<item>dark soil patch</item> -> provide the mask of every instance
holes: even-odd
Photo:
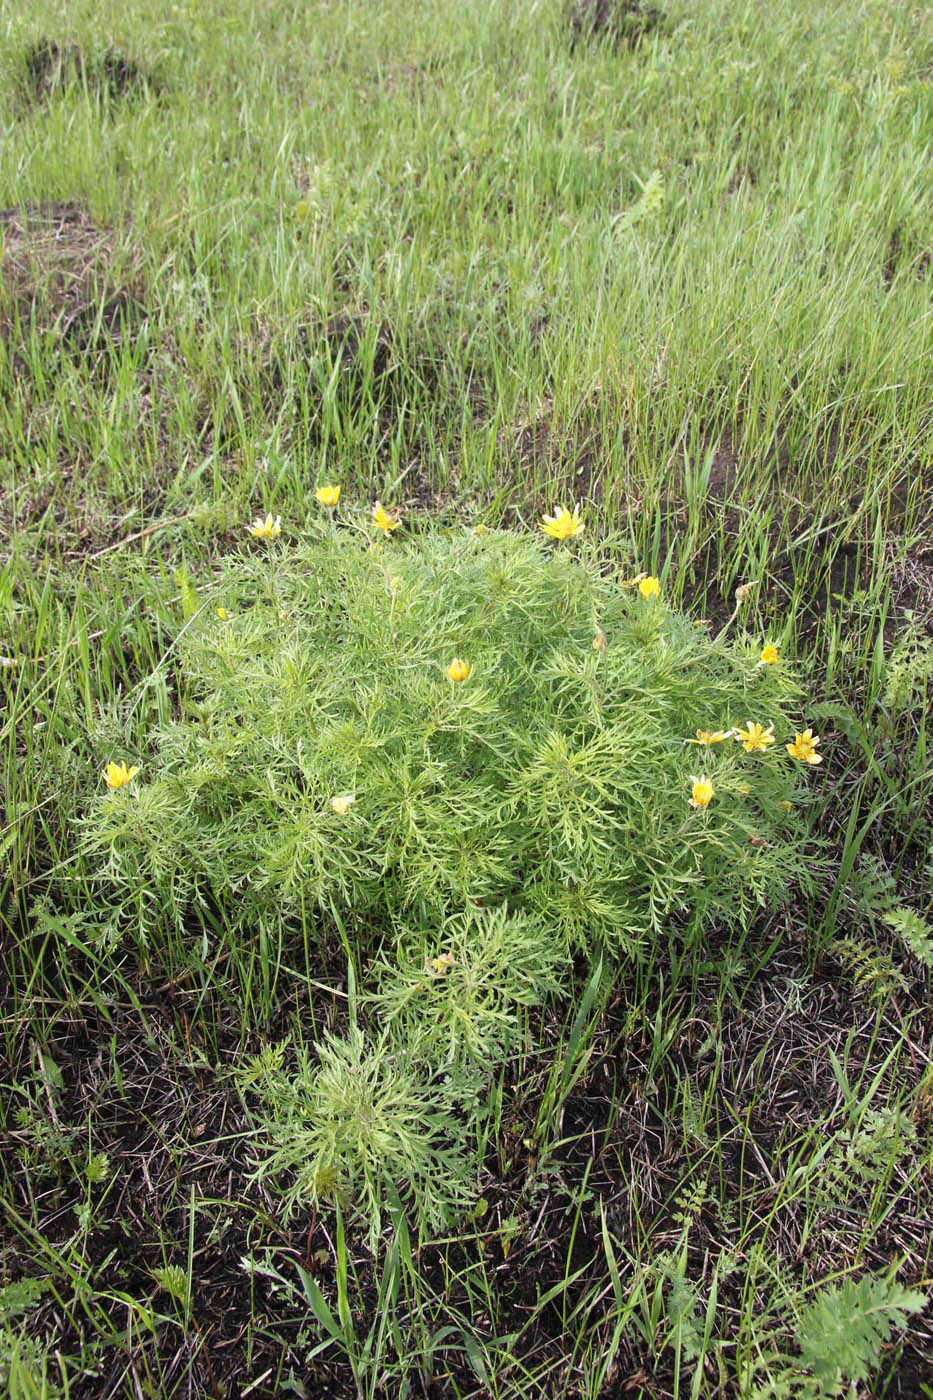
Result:
[[[298,432],[304,449],[334,435],[366,440],[366,451],[382,463],[390,460],[404,462],[402,479],[417,481],[416,496],[430,497],[433,486],[424,476],[423,463],[433,436],[446,436],[449,417],[459,420],[461,394],[477,400],[483,393],[482,373],[455,330],[455,317],[445,305],[402,327],[377,310],[349,308],[328,317],[311,315],[297,325],[274,327],[257,325],[239,339],[232,373],[241,402],[261,402],[282,443]],[[217,395],[210,394],[212,408],[205,407],[200,444],[222,454],[242,448],[242,427],[232,410],[217,412]]]
[[[102,398],[122,376],[121,411],[132,413],[142,435],[148,423],[153,362],[147,292],[138,257],[114,229],[95,221],[81,204],[57,201],[0,210],[0,392],[16,397],[24,420],[43,423],[48,414],[50,380],[67,375],[76,420],[87,425],[90,439]],[[59,432],[58,470],[41,470],[29,462],[21,443],[12,448],[24,453],[16,489],[0,502],[0,515],[5,521],[15,498],[15,518],[8,523],[19,532],[43,520],[50,504],[62,523],[59,539],[71,541],[86,536],[86,549],[114,538],[104,519],[106,509],[87,488],[80,433],[67,437]],[[152,479],[141,494],[148,503],[154,499]]]
[[[70,202],[41,204],[0,211],[3,256],[0,265],[0,335],[14,356],[14,364],[24,366],[23,343],[35,334],[56,337],[62,347],[86,357],[91,352],[118,349],[137,333],[147,317],[139,268],[135,258],[119,256],[114,230],[96,223],[80,205]]]
[[[569,20],[571,35],[571,50],[575,49],[579,43],[595,39],[608,43],[615,48],[624,47],[635,49],[642,40],[660,27],[665,17],[663,11],[645,0],[578,0],[570,9]]]
[[[730,545],[747,533],[750,511],[764,522],[768,538],[767,573],[759,582],[762,606],[795,596],[802,570],[811,585],[799,616],[801,647],[819,636],[829,607],[859,608],[859,597],[872,582],[878,562],[873,533],[878,512],[883,514],[896,605],[885,620],[885,640],[890,645],[913,614],[923,622],[933,619],[933,556],[925,539],[933,520],[926,502],[924,463],[903,459],[882,500],[867,503],[864,492],[852,490],[834,464],[843,448],[835,429],[796,457],[780,437],[760,460],[751,460],[740,444],[740,426],[710,421],[688,459],[683,444],[675,442],[666,452],[667,468],[657,497],[649,503],[661,562],[674,552],[677,565],[714,628],[722,627],[734,612],[733,588],[717,597],[721,565],[731,557]],[[607,402],[598,390],[561,423],[548,400],[535,418],[502,427],[497,441],[502,525],[524,527],[555,502],[581,502],[600,507],[613,526],[635,534],[645,527],[634,523],[645,509],[643,481],[631,464],[632,444],[623,406]],[[684,553],[683,544],[690,521],[701,523],[693,556]]]
[[[895,558],[892,563],[892,571],[895,599],[900,609],[911,612],[918,623],[933,630],[933,544],[919,543],[909,547],[902,557]]]
[[[107,102],[141,96],[159,86],[136,61],[125,55],[109,49],[87,53],[76,45],[62,45],[47,37],[41,37],[27,48],[24,58],[24,84],[27,100],[31,103],[40,104],[74,86],[79,86]]]
[[[891,234],[888,242],[885,261],[882,271],[882,280],[885,287],[889,288],[899,274],[903,274],[917,281],[924,281],[927,277],[933,255],[933,249],[929,244],[921,245],[897,227]]]
[[[840,1105],[830,1054],[866,1085],[880,1071],[878,1103],[915,1088],[930,1053],[930,1022],[914,1018],[910,1046],[884,1062],[901,1037],[900,1017],[918,1009],[904,1002],[879,1026],[865,1001],[851,995],[832,964],[811,974],[799,935],[775,922],[760,932],[764,944],[783,934],[785,947],[755,975],[736,963],[733,994],[724,997],[719,967],[729,943],[714,938],[688,971],[683,998],[664,1002],[670,1014],[689,1001],[691,1009],[653,1075],[647,1069],[651,1044],[627,1028],[631,990],[623,980],[599,1027],[592,1059],[538,1152],[529,1144],[549,1066],[550,1021],[538,1028],[542,1047],[507,1085],[502,1137],[483,1174],[486,1213],[451,1245],[424,1244],[417,1260],[431,1296],[442,1297],[487,1340],[515,1333],[515,1359],[539,1377],[541,1397],[574,1395],[580,1379],[568,1354],[566,1319],[579,1306],[595,1328],[594,1345],[607,1344],[613,1330],[604,1303],[586,1310],[607,1284],[600,1222],[605,1215],[626,1288],[636,1269],[676,1249],[690,1216],[690,1280],[702,1318],[715,1262],[767,1235],[770,1256],[792,1284],[851,1267],[874,1182],[831,1189],[831,1177],[815,1176],[810,1193],[792,1193],[771,1216],[802,1134],[839,1131]],[[165,1392],[205,1397],[299,1393],[282,1386],[291,1373],[309,1396],[357,1400],[350,1369],[335,1350],[307,1360],[317,1336],[306,1315],[261,1272],[250,1277],[242,1262],[249,1254],[296,1278],[295,1263],[308,1269],[335,1310],[334,1220],[311,1212],[284,1224],[275,1198],[250,1180],[254,1147],[242,1104],[224,1071],[260,1045],[243,1045],[228,1002],[149,974],[136,980],[137,1006],[115,996],[105,1012],[89,1003],[60,1010],[44,1049],[60,1069],[65,1088],[49,1094],[33,1079],[36,1117],[72,1133],[75,1162],[89,1151],[108,1155],[110,1189],[95,1188],[93,1225],[81,1247],[97,1308],[110,1318],[116,1344],[97,1353],[95,1368],[71,1383],[73,1400],[127,1395],[153,1375]],[[24,1159],[39,1139],[34,1128],[8,1122],[0,1149],[7,1198],[56,1247],[72,1239],[85,1188],[80,1171],[53,1161],[27,1185]],[[888,1191],[897,1204],[861,1262],[877,1273],[899,1260],[905,1283],[923,1277],[932,1204],[929,1183],[895,1174]],[[656,1370],[635,1328],[626,1333],[605,1395],[671,1395],[672,1374]],[[412,1394],[434,1400],[489,1397],[457,1343],[436,1351],[434,1377],[414,1378]],[[898,1354],[884,1360],[888,1400],[915,1400],[912,1377],[929,1374],[933,1345],[929,1324],[920,1317]],[[89,1325],[82,1308],[45,1295],[30,1318],[30,1329],[75,1357]],[[360,1281],[351,1303],[360,1336],[377,1317],[379,1270],[351,1231],[347,1242]],[[156,1275],[168,1263],[184,1266],[192,1229],[195,1285],[191,1325],[183,1329]],[[3,1221],[2,1282],[37,1273],[33,1245]],[[744,1306],[744,1271],[737,1267],[719,1277],[719,1318],[726,1329]],[[163,1316],[153,1331],[127,1331],[126,1296],[143,1301]],[[685,1132],[683,1084],[692,1103],[713,1103],[706,1135]],[[292,1000],[267,1034],[275,1041],[305,1009]],[[491,1283],[491,1315],[478,1310],[476,1282],[480,1268]],[[16,1081],[29,1084],[36,1056],[24,1041]],[[641,1024],[663,1010],[661,985]],[[825,1189],[825,1201],[814,1218],[812,1195]],[[550,1305],[539,1304],[548,1288],[559,1290]],[[723,1143],[711,1160],[710,1138]]]
[[[574,420],[562,425],[555,424],[551,402],[546,402],[536,419],[500,429],[498,444],[503,479],[519,486],[519,492],[509,492],[516,508],[506,514],[504,524],[517,523],[523,510],[534,512],[550,508],[551,500],[595,502],[611,505],[616,523],[640,512],[641,502],[636,494],[627,490],[622,473],[618,473],[619,438],[621,432],[623,454],[627,440],[625,430],[602,410],[598,392],[583,405]],[[542,483],[543,494],[530,499],[526,486],[528,482]],[[609,499],[610,489],[617,499]]]
[[[368,388],[374,397],[398,404],[402,387],[399,380],[407,358],[401,339],[391,326],[362,312],[346,312],[334,316],[323,323],[310,323],[302,327],[299,333],[299,344],[306,357],[312,360],[319,359],[329,370],[338,370],[342,387],[351,404],[357,405]]]

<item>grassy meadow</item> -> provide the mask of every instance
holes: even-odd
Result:
[[[6,0],[0,11],[0,1388],[15,1400],[281,1397],[636,1400],[933,1399],[933,763],[933,9],[905,0],[672,0],[628,8],[616,38],[561,0]],[[301,1197],[303,1115],[356,1035],[350,1078],[382,1074],[377,1027],[403,1003],[393,923],[356,847],[317,850],[315,872],[258,859],[288,716],[262,668],[287,649],[296,708],[310,675],[335,712],[399,640],[422,657],[424,618],[445,618],[418,549],[488,549],[516,601],[502,615],[515,657],[526,642],[524,589],[542,638],[552,636],[544,576],[528,543],[545,511],[581,504],[580,551],[599,607],[616,608],[606,580],[657,578],[660,599],[624,598],[614,625],[653,646],[661,607],[686,667],[699,656],[773,692],[790,729],[819,734],[824,763],[807,765],[785,827],[744,828],[722,857],[782,883],[690,939],[650,889],[644,930],[569,931],[565,948],[523,943],[522,920],[486,925],[499,962],[467,1049],[486,1064],[446,1106],[460,1041],[411,1113],[400,1091],[391,1110],[443,1196],[444,1134],[470,1128],[449,1208],[425,1196],[393,1146],[377,1223],[320,1168]],[[355,650],[305,604],[320,575],[359,619],[376,585],[421,601]],[[197,733],[256,734],[255,785],[236,777],[241,827],[228,834]],[[217,863],[168,895],[124,855],[134,821],[146,827],[152,868],[210,848]],[[372,568],[341,564],[335,530],[365,541],[375,500],[401,518]],[[569,675],[528,660],[529,713],[561,713]],[[502,863],[463,813],[477,870],[532,884],[545,862]],[[415,877],[390,876],[427,929],[437,909],[425,843]],[[453,764],[488,715],[443,714]],[[451,926],[460,963],[428,957],[439,982],[469,958],[472,924]],[[554,840],[554,886],[535,885],[542,925],[567,866]],[[127,789],[108,793],[102,771],[113,761],[140,767]],[[460,820],[432,791],[418,810],[425,826]],[[269,546],[246,530],[267,513],[282,524]],[[152,781],[167,753],[190,789]],[[340,485],[339,528],[314,493]],[[504,752],[487,792],[506,790],[512,758]],[[632,678],[631,696],[653,714],[652,686]]]

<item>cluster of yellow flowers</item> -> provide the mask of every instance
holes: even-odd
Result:
[[[585,526],[580,517],[581,506],[578,502],[572,511],[563,506],[557,507],[553,516],[545,514],[539,528],[550,537],[559,540],[566,540],[581,534]],[[388,536],[399,527],[401,520],[401,511],[387,511],[377,499],[372,508],[371,518],[374,526]],[[268,540],[276,539],[281,531],[281,517],[268,514],[264,517],[260,516],[248,527],[248,531],[253,537]],[[315,497],[318,503],[326,508],[333,509],[338,505],[341,493],[340,485],[325,484],[316,488]],[[655,596],[660,590],[656,580],[648,580],[655,585],[652,591],[643,591],[643,596]],[[474,528],[474,534],[479,535],[486,533],[487,527],[481,523]],[[632,582],[639,583],[646,576],[640,575]]]
[[[684,742],[708,747],[731,738],[741,742],[745,752],[765,751],[775,742],[773,722],[765,729],[761,724],[747,720],[745,729],[737,728],[725,731],[696,730],[696,738]],[[820,742],[819,736],[814,736],[808,727],[805,731],[795,733],[794,740],[785,745],[787,752],[795,759],[813,766],[821,764],[824,756],[817,752],[816,747]],[[691,794],[689,803],[695,810],[708,807],[715,793],[715,788],[710,778],[705,775],[699,776],[690,774]],[[788,810],[792,804],[781,802],[782,809]],[[748,786],[743,784],[739,791],[748,792]]]
[[[731,738],[741,742],[746,753],[765,751],[775,742],[773,721],[766,729],[760,724],[747,720],[745,729],[737,728],[725,731],[696,730],[696,738],[684,742],[708,747]],[[787,752],[794,758],[814,766],[823,762],[823,756],[816,752],[816,746],[821,742],[819,737],[812,734],[809,728],[802,732],[797,732],[793,741],[785,745]]]
[[[685,742],[707,747],[731,739],[741,742],[746,753],[765,751],[775,742],[773,722],[766,729],[759,723],[747,719],[745,728],[725,730],[696,730],[696,737]],[[545,514],[538,527],[550,538],[564,541],[580,535],[584,529],[579,502],[571,510],[564,506],[557,507],[553,515]],[[785,745],[787,752],[796,760],[815,766],[824,760],[815,747],[821,742],[808,727]],[[697,810],[708,808],[715,793],[714,783],[705,775],[690,775],[691,788],[690,805]],[[372,508],[371,523],[387,537],[400,527],[402,517],[399,510],[387,511],[377,499]],[[115,790],[127,785],[139,771],[139,767],[111,761],[103,772],[107,786]],[[632,578],[619,580],[622,587],[636,588],[645,601],[659,597],[661,589],[659,578],[641,572]],[[281,533],[281,517],[269,514],[256,519],[248,529],[251,536],[271,541]],[[473,674],[473,663],[455,656],[445,670],[451,683],[460,684]],[[332,510],[340,502],[340,485],[320,485],[315,493],[318,503]],[[345,815],[356,799],[353,794],[338,794],[329,799],[334,814]],[[427,962],[427,971],[440,976],[455,962],[452,954],[444,954]],[[779,661],[778,647],[768,642],[760,652],[760,664],[772,666]],[[598,626],[591,646],[598,652],[605,652],[608,644],[605,633]],[[225,621],[229,615],[222,606],[216,609],[218,618]],[[473,533],[479,535],[486,533],[487,526],[478,523]]]
[[[278,537],[281,532],[281,517],[268,514],[264,517],[259,515],[247,529],[252,537],[271,541]],[[401,511],[388,511],[377,500],[372,507],[371,517],[373,525],[387,535],[399,527],[401,520]],[[316,488],[315,498],[320,505],[328,509],[334,509],[338,505],[341,494],[341,486],[336,484],[325,484]]]
[[[549,537],[563,541],[579,535],[585,528],[580,516],[581,506],[578,502],[571,510],[563,506],[557,507],[553,515],[544,515],[539,527]],[[374,526],[388,536],[400,526],[401,510],[388,511],[377,499],[372,508],[371,517]],[[264,517],[260,516],[247,528],[250,536],[267,540],[276,539],[281,531],[281,517],[268,514]],[[315,488],[315,500],[325,508],[333,509],[338,505],[341,493],[341,485],[325,484]],[[639,585],[643,597],[656,596],[661,591],[658,580],[639,575],[630,583]],[[478,536],[486,533],[488,526],[479,522],[472,532]]]

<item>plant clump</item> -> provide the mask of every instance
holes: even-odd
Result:
[[[286,962],[298,936],[343,940],[352,965],[369,960],[360,996],[350,975],[351,1038],[329,1040],[291,1076],[278,1061],[248,1083],[264,1100],[273,1164],[295,1169],[290,1204],[346,1187],[374,1223],[387,1196],[403,1182],[435,1219],[464,1197],[463,1177],[433,1145],[444,1140],[466,1158],[487,1077],[528,1031],[527,1010],[570,990],[572,955],[601,959],[609,969],[663,944],[692,942],[709,926],[744,926],[759,907],[773,907],[809,879],[796,793],[814,764],[787,712],[800,704],[797,685],[785,664],[761,661],[761,639],[717,640],[666,604],[659,579],[627,579],[584,553],[581,520],[549,542],[541,532],[461,531],[405,539],[400,516],[377,503],[370,514],[336,518],[328,508],[311,540],[291,548],[285,527],[262,531],[203,601],[176,643],[185,717],[158,727],[128,782],[108,782],[93,813],[87,841],[102,875],[121,893],[143,939],[188,935],[193,921]],[[386,1122],[417,1122],[425,1124],[418,1151]],[[446,1172],[457,1190],[444,1196],[436,1184]],[[359,1098],[350,1113],[347,1085]]]
[[[665,15],[659,8],[645,0],[578,0],[570,8],[571,49],[584,40],[600,39],[616,48],[621,47],[636,48],[641,41],[661,25]]]
[[[42,103],[73,86],[86,87],[91,93],[109,101],[142,93],[152,81],[134,59],[110,49],[86,52],[74,44],[63,45],[46,37],[41,37],[29,46],[24,57],[25,82],[29,100]]]

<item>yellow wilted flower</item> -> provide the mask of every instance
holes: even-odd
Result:
[[[638,590],[641,597],[646,600],[660,595],[660,582],[658,578],[651,576],[643,576],[638,583]]]
[[[355,801],[355,796],[352,794],[341,794],[331,798],[331,807],[334,813],[341,815],[345,815]]]
[[[443,976],[456,962],[455,956],[449,952],[433,958],[427,958],[425,969],[431,976]]]
[[[372,523],[387,536],[399,527],[400,521],[400,513],[396,511],[392,513],[387,512],[380,502],[376,501],[372,509]]]
[[[766,730],[759,724],[746,721],[746,730],[736,729],[733,736],[742,743],[744,750],[748,753],[766,749],[775,742],[773,733],[774,723],[770,724]]]
[[[766,644],[763,648],[760,654],[760,662],[766,665],[773,665],[777,663],[779,659],[779,653],[777,648],[772,644]]]
[[[577,503],[572,512],[562,506],[557,508],[553,517],[545,514],[538,527],[549,537],[559,540],[564,540],[574,537],[583,531],[584,525],[580,518],[580,507]]]
[[[478,522],[473,528],[473,532],[474,536],[480,537],[484,535],[488,532],[488,526],[482,522]]]
[[[270,513],[264,518],[258,517],[248,529],[250,534],[254,537],[271,541],[279,535],[281,530],[281,517],[277,516],[273,519]]]
[[[812,731],[809,728],[801,733],[796,733],[794,742],[786,745],[787,752],[794,758],[811,765],[819,765],[823,760],[823,756],[816,752],[816,745],[820,743],[820,737],[812,735]]]
[[[341,492],[341,485],[322,485],[317,488],[315,493],[318,503],[326,507],[334,507],[338,504]]]
[[[139,771],[138,764],[128,768],[125,762],[116,763],[110,760],[104,771],[104,779],[108,787],[115,790],[121,788],[130,782]]]
[[[606,635],[601,628],[597,628],[595,635],[592,642],[593,649],[603,654],[607,649],[607,639]]]
[[[690,774],[690,780],[692,785],[689,803],[695,809],[700,809],[708,807],[714,795],[714,786],[711,780],[705,776],[699,777]]]
[[[684,741],[691,744],[697,744],[707,746],[724,741],[732,737],[733,731],[709,731],[697,729],[696,734],[696,738]]]
[[[465,660],[460,658],[454,658],[451,662],[446,671],[447,676],[453,682],[457,683],[462,682],[469,678],[473,671],[473,665]]]

